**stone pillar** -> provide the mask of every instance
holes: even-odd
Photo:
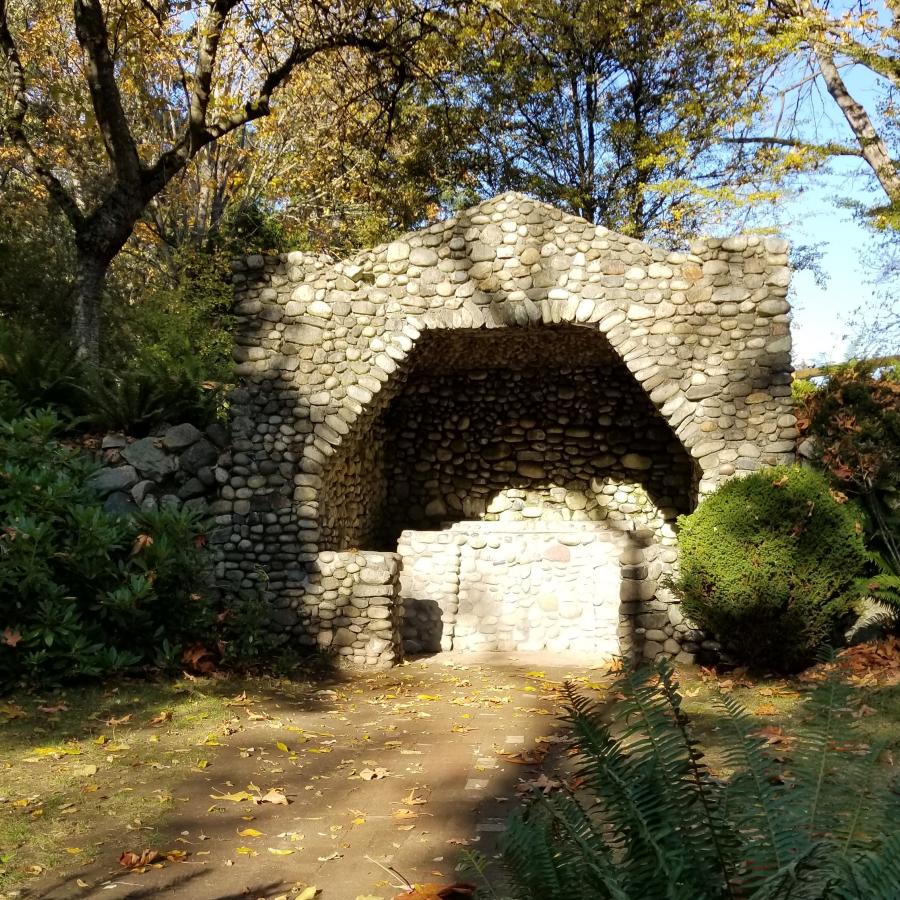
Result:
[[[318,565],[322,594],[307,594],[307,608],[315,600],[315,608],[305,610],[317,624],[316,639],[318,646],[335,652],[339,662],[385,668],[395,664],[403,657],[400,630],[403,606],[398,598],[400,562],[399,554],[355,551],[325,551],[319,554]]]

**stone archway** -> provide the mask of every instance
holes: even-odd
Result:
[[[398,556],[373,550],[374,510],[383,502],[370,477],[378,449],[371,432],[404,386],[416,353],[435,333],[473,334],[504,328],[538,344],[554,327],[591,331],[630,375],[696,465],[700,495],[737,471],[792,458],[795,432],[791,410],[787,248],[783,241],[746,237],[696,242],[689,253],[670,253],[615,234],[516,194],[505,194],[446,221],[343,262],[299,253],[276,259],[251,257],[235,272],[241,328],[235,355],[244,384],[234,394],[236,443],[233,469],[219,508],[224,524],[220,574],[247,588],[263,569],[278,619],[303,642],[337,645],[342,655],[369,662],[390,662],[399,652]],[[644,633],[668,609],[655,584],[636,590],[635,628]],[[633,575],[645,564],[633,547],[622,550]],[[675,651],[650,640],[650,654]]]

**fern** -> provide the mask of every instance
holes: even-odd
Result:
[[[847,706],[849,688],[834,677],[817,688],[806,705],[811,716],[792,757],[793,787],[786,784],[763,739],[755,733],[759,724],[730,696],[720,698],[726,737],[725,762],[735,773],[725,785],[711,776],[684,712],[672,670],[665,662],[625,677],[615,689],[623,698],[609,711],[566,685],[567,718],[585,791],[538,795],[511,821],[502,848],[519,900],[571,900],[576,897],[621,900],[833,900],[886,900],[900,896],[900,837],[885,838],[889,801],[868,789],[878,749],[862,756],[840,753],[840,773],[854,786],[853,803],[833,776],[839,747],[853,736]]]

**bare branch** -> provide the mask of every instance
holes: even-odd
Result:
[[[776,146],[781,146],[818,152],[830,156],[849,156],[863,158],[863,151],[858,148],[835,143],[817,144],[797,139],[769,136],[754,137],[749,135],[741,137],[726,137],[722,138],[723,143],[730,144],[756,144]]]

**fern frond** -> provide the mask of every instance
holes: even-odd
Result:
[[[797,844],[802,835],[796,829],[796,805],[784,787],[772,779],[772,763],[764,752],[765,740],[752,735],[759,725],[733,696],[724,694],[719,697],[719,706],[726,712],[724,735],[726,742],[723,753],[726,764],[736,773],[728,787],[729,809],[734,809],[734,824],[746,842],[744,854],[748,867],[742,877],[742,883],[752,889],[774,872],[781,870],[802,847]]]

